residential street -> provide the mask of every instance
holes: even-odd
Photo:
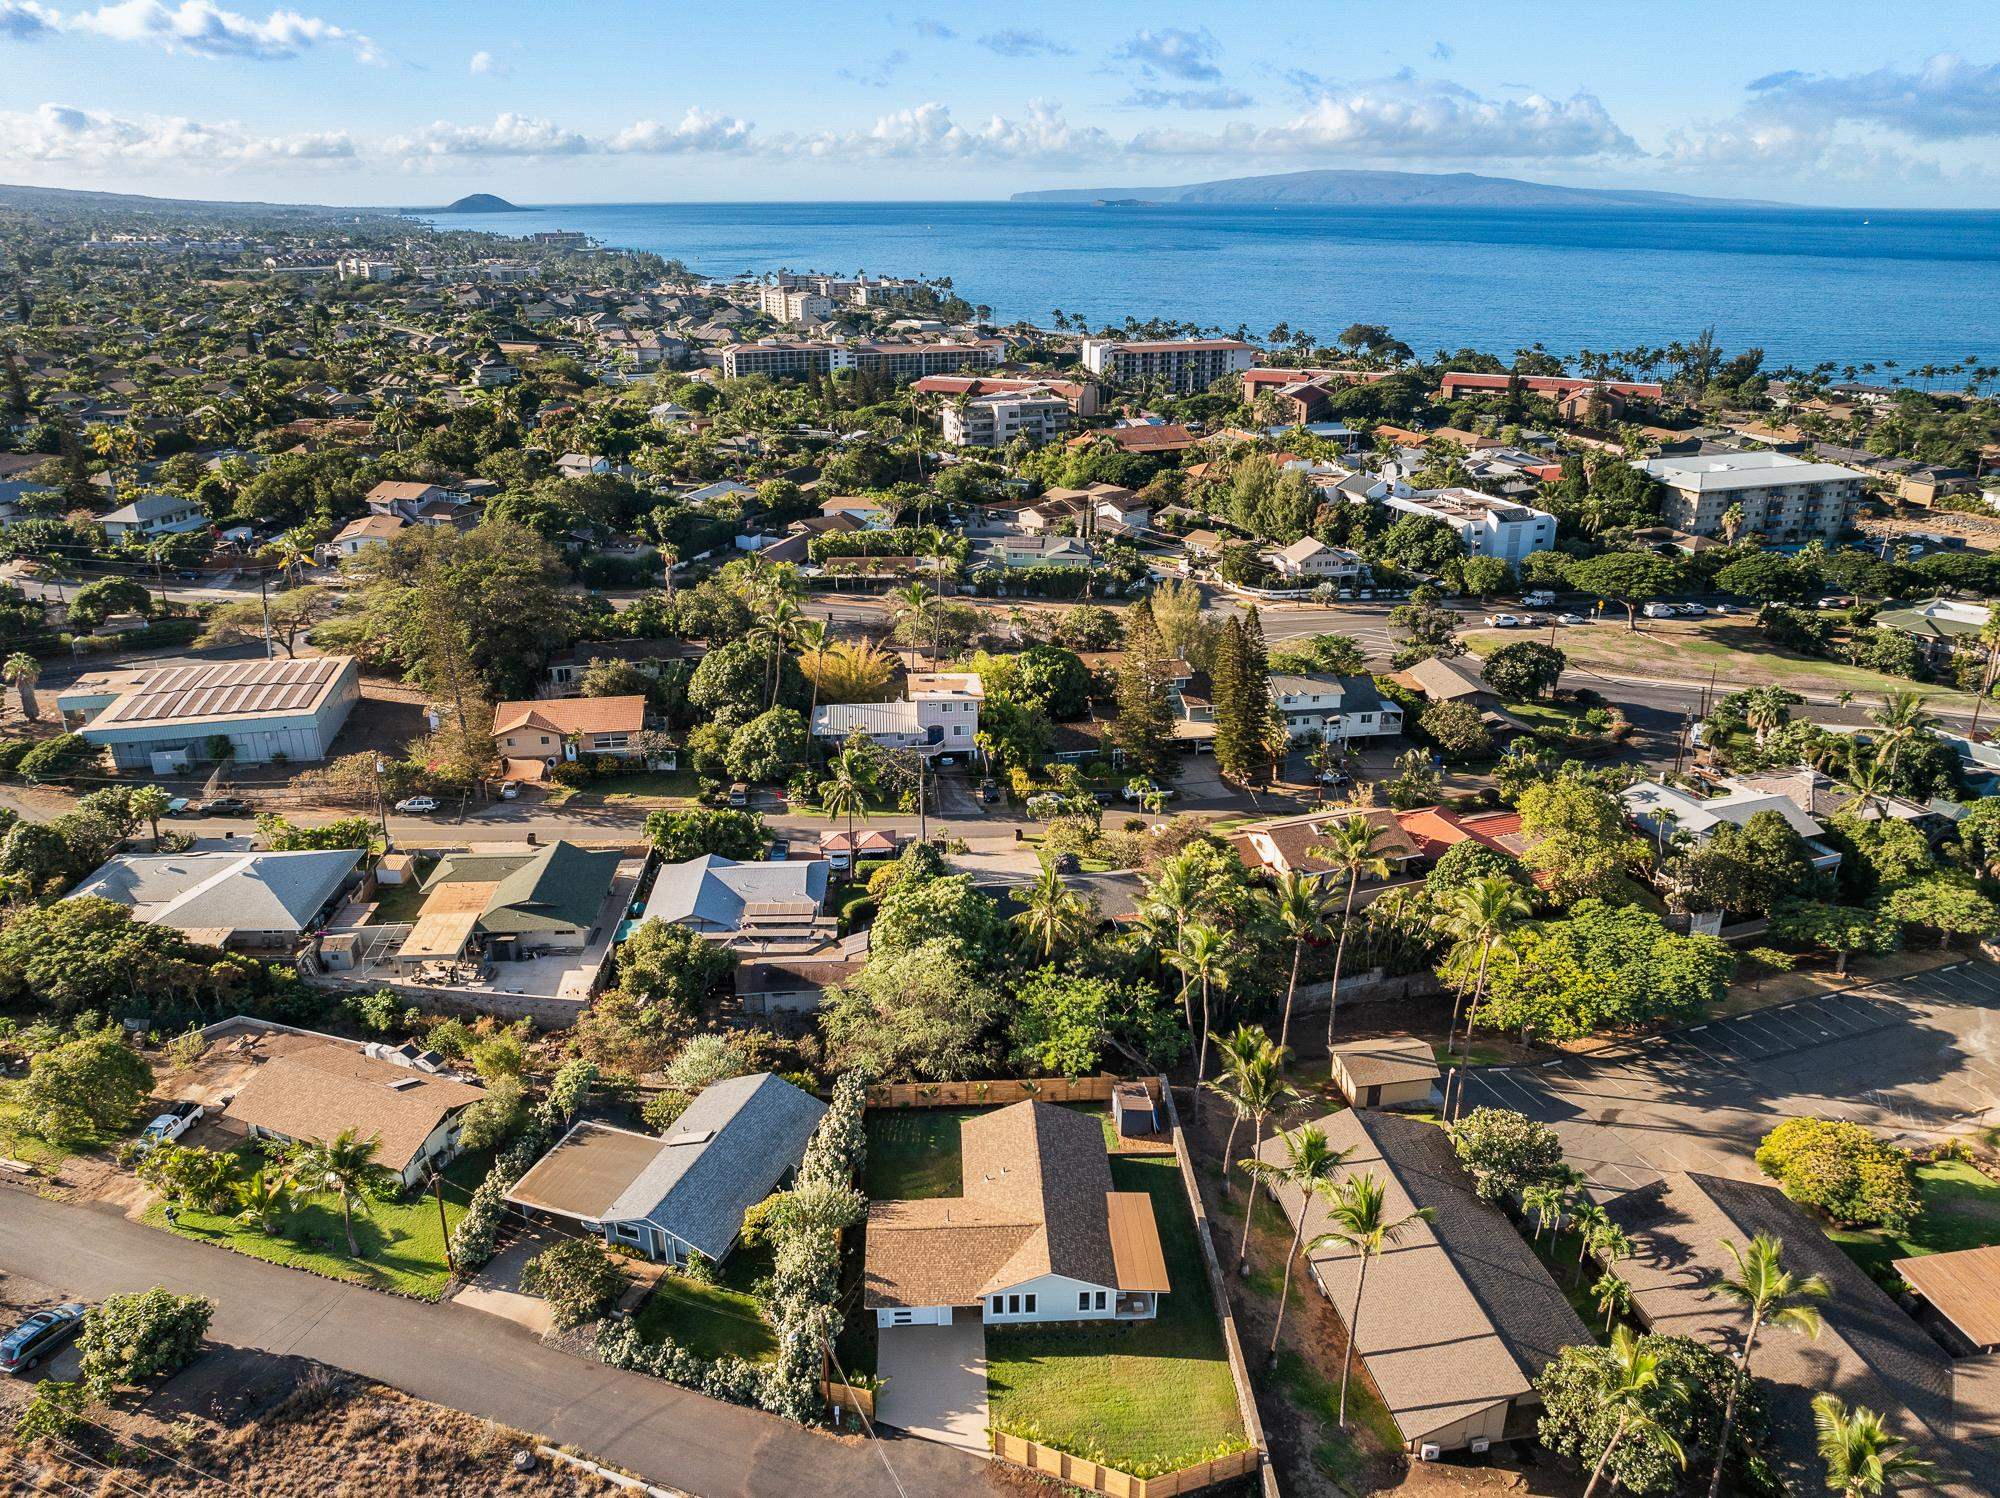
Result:
[[[202,1293],[219,1303],[210,1336],[217,1341],[312,1358],[394,1386],[412,1395],[540,1435],[702,1498],[783,1494],[857,1498],[898,1493],[884,1458],[908,1495],[998,1490],[984,1459],[915,1439],[837,1439],[806,1431],[766,1414],[715,1402],[660,1381],[616,1370],[557,1351],[508,1321],[463,1307],[415,1302],[281,1268],[144,1227],[109,1209],[58,1203],[10,1189],[0,1207],[0,1268],[85,1302],[162,1283],[178,1293]]]

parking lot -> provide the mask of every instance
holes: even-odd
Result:
[[[1971,963],[1703,1024],[1588,1058],[1478,1070],[1468,1085],[1468,1106],[1504,1106],[1550,1124],[1563,1139],[1567,1155],[1603,1197],[1641,1186],[1674,1169],[1756,1179],[1752,1157],[1759,1139],[1784,1118],[1807,1115],[1856,1121],[1904,1143],[1930,1142],[2000,1121],[2000,971],[1985,963]]]

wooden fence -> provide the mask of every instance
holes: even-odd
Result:
[[[823,1396],[828,1402],[844,1409],[857,1411],[871,1421],[875,1418],[876,1395],[873,1390],[822,1378],[820,1386]]]
[[[996,1430],[992,1432],[993,1451],[999,1458],[1031,1471],[1056,1478],[1086,1492],[1117,1498],[1172,1498],[1257,1472],[1263,1457],[1254,1447],[1156,1477],[1143,1478]]]
[[[868,1089],[867,1107],[885,1109],[902,1109],[932,1107],[969,1107],[1009,1104],[1029,1099],[1052,1103],[1107,1102],[1122,1079],[1109,1075],[1084,1078],[998,1079],[955,1082],[878,1084]],[[1152,1098],[1160,1097],[1160,1083],[1157,1077],[1140,1078]]]

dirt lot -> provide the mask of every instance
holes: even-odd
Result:
[[[93,1422],[66,1450],[47,1446],[25,1449],[0,1436],[0,1493],[63,1492],[174,1495],[245,1493],[319,1498],[460,1493],[579,1496],[618,1493],[616,1484],[540,1458],[529,1474],[512,1470],[514,1454],[534,1446],[536,1438],[430,1404],[310,1361],[230,1348],[216,1348],[131,1410],[92,1410]],[[0,1390],[0,1422],[11,1428],[14,1414],[28,1399],[29,1384],[10,1380]]]

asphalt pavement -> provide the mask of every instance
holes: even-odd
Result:
[[[412,1301],[294,1271],[144,1227],[106,1206],[61,1203],[9,1188],[0,1197],[0,1267],[63,1296],[88,1301],[158,1285],[216,1300],[212,1341],[311,1358],[396,1387],[411,1395],[533,1433],[702,1498],[768,1498],[774,1494],[861,1498],[999,1491],[989,1462],[973,1455],[911,1438],[834,1439],[755,1410],[719,1403],[662,1381],[624,1372],[554,1349],[512,1322],[466,1307]]]

